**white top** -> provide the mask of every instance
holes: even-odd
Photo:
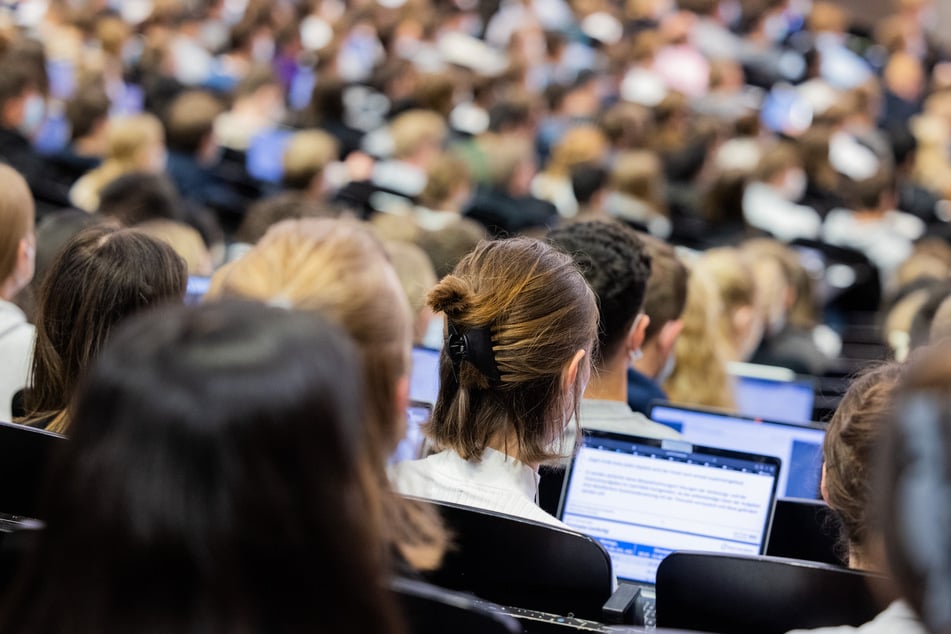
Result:
[[[858,627],[846,626],[829,627],[810,630],[795,630],[787,634],[846,634],[850,633],[873,634],[927,634],[927,630],[919,620],[908,605],[902,599],[894,602],[885,610],[878,615],[873,620]]]
[[[465,505],[527,519],[566,529],[573,530],[541,509],[536,503],[539,477],[534,469],[503,453],[492,449],[485,449],[481,460],[465,460],[453,450],[446,450],[421,460],[405,461],[390,467],[389,473],[392,484],[399,493],[433,500]]]
[[[35,328],[27,322],[26,317],[20,308],[11,302],[0,300],[0,421],[11,422],[11,400],[14,394],[27,385],[34,344]]]
[[[807,206],[796,204],[784,198],[774,189],[765,183],[753,182],[747,186],[742,202],[744,218],[752,226],[769,232],[780,241],[788,242],[798,238],[816,239],[819,235],[821,224],[821,218],[815,210]]]
[[[892,272],[911,255],[914,241],[923,235],[925,228],[924,222],[912,215],[897,211],[889,211],[879,220],[863,220],[858,218],[855,213],[849,210],[839,208],[830,211],[823,226],[823,240],[831,244],[856,249],[865,254],[883,273],[888,274]]]
[[[651,438],[670,439],[681,439],[682,435],[671,427],[652,421],[641,413],[633,411],[626,402],[595,399],[582,399],[580,406],[580,422],[583,429],[597,430]],[[565,450],[559,451],[567,460],[573,452],[576,439],[576,427],[573,421],[566,430],[563,446]]]

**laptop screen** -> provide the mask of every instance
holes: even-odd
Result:
[[[776,458],[697,446],[685,442],[642,438],[606,432],[587,431],[565,481],[558,518],[573,528],[598,540],[610,554],[616,575],[623,580],[653,584],[660,561],[673,551],[697,550],[759,555],[763,550],[780,468],[780,460]]]
[[[785,465],[779,477],[778,488],[780,496],[816,499],[819,497],[819,485],[822,461],[822,446],[825,434],[824,425],[800,425],[738,416],[717,412],[659,404],[654,404],[650,411],[650,418],[680,431],[688,441],[705,445],[726,448],[737,451],[746,451],[779,457]]]
[[[412,367],[410,381],[410,399],[435,404],[437,398],[439,386],[439,367],[440,351],[421,347],[414,347],[412,351]]]
[[[746,376],[737,376],[735,384],[735,397],[737,409],[742,415],[798,423],[805,423],[812,420],[814,401],[814,386],[810,380],[782,381]]]

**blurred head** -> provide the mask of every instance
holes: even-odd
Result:
[[[200,233],[189,225],[171,220],[157,219],[137,225],[137,229],[150,236],[163,241],[173,248],[186,264],[188,274],[198,276],[210,276],[213,271],[212,259]]]
[[[393,157],[396,159],[416,162],[425,169],[429,167],[433,160],[441,153],[443,144],[447,138],[448,132],[446,124],[442,117],[435,112],[427,110],[410,110],[397,116],[389,126],[389,130],[393,145]]]
[[[166,157],[164,130],[158,118],[148,113],[114,118],[109,121],[107,135],[107,151],[106,160],[113,162],[126,171],[142,171],[160,174],[165,169]]]
[[[440,363],[440,389],[428,434],[438,447],[453,450],[466,459],[480,459],[487,447],[498,449],[531,466],[558,457],[550,450],[554,442],[560,440],[581,396],[589,375],[588,362],[596,344],[598,312],[594,295],[569,255],[529,237],[483,242],[457,265],[453,273],[442,279],[429,295],[429,306],[445,315],[451,332],[448,344],[443,350]],[[468,341],[469,355],[449,354],[463,337]]]
[[[361,386],[357,356],[347,336],[326,319],[253,303],[226,303],[190,309],[179,307],[131,320],[116,333],[88,374],[76,403],[71,440],[49,475],[56,494],[45,498],[45,529],[14,595],[21,599],[6,604],[5,627],[21,632],[125,630],[308,631],[397,631],[378,538],[364,520],[367,504],[359,484]],[[331,585],[300,582],[318,570],[335,580]]]
[[[419,197],[421,205],[433,210],[461,212],[462,208],[470,196],[471,190],[471,179],[468,167],[461,158],[450,153],[443,153],[431,166],[428,171],[427,183]]]
[[[208,146],[212,141],[215,118],[223,111],[223,106],[217,97],[210,93],[202,90],[188,90],[177,96],[169,106],[165,118],[165,128],[169,150],[189,155],[197,155],[204,151],[208,153]]]
[[[821,488],[822,497],[837,514],[842,526],[840,545],[843,557],[853,568],[880,569],[883,564],[877,540],[881,538],[872,521],[875,447],[884,429],[884,417],[891,405],[903,372],[903,365],[890,362],[869,369],[853,380],[828,425],[823,448],[823,466]]]
[[[395,241],[386,241],[385,248],[407,300],[413,317],[413,344],[421,344],[433,315],[426,301],[428,293],[437,283],[436,274],[426,253],[419,247],[411,243]]]
[[[91,82],[79,88],[78,92],[65,104],[65,114],[70,126],[71,141],[75,141],[93,134],[106,125],[111,105],[109,97],[104,88],[97,82]]]
[[[36,343],[32,367],[30,389],[25,393],[26,420],[53,419],[48,429],[62,433],[68,429],[69,421],[66,411],[80,379],[94,361],[116,325],[131,315],[168,302],[182,301],[188,279],[185,264],[167,244],[135,230],[99,225],[80,232],[69,241],[48,270],[40,290]]]
[[[113,219],[127,226],[133,226],[147,221],[159,219],[183,221],[186,217],[184,204],[172,182],[166,176],[139,171],[134,171],[120,176],[110,181],[100,192],[97,212],[102,216]]]
[[[315,186],[318,193],[323,193],[322,171],[338,157],[338,142],[329,134],[321,130],[314,129],[298,132],[293,135],[284,151],[283,160],[283,182],[286,187],[296,190],[309,190]]]
[[[656,368],[650,378],[658,379],[657,374],[667,365],[683,326],[682,316],[686,306],[688,291],[688,269],[680,259],[671,245],[647,234],[640,234],[651,258],[651,271],[645,291],[643,311],[649,319],[645,332],[643,345],[646,354],[651,348]]]
[[[35,265],[36,240],[34,235],[35,207],[33,198],[25,179],[17,172],[8,166],[0,165],[0,226],[4,227],[0,235],[0,299],[10,300],[21,290],[28,285],[33,277]]]
[[[634,232],[618,224],[602,222],[588,222],[568,225],[550,232],[548,238],[549,242],[572,257],[597,298],[599,307],[598,346],[591,360],[596,369],[607,369],[623,354],[625,369],[630,354],[640,349],[649,320],[643,316],[642,309],[647,281],[651,273],[651,259],[644,244]]]
[[[947,529],[951,485],[948,466],[951,461],[951,402],[948,395],[951,384],[951,348],[944,342],[925,351],[912,361],[896,394],[879,447],[877,477],[875,491],[878,496],[878,512],[886,547],[888,567],[902,594],[932,634],[944,634],[951,631],[951,605],[948,601],[951,576],[949,533]]]
[[[719,294],[723,307],[720,319],[720,327],[719,331],[730,347],[731,360],[738,361],[748,360],[756,350],[762,337],[765,319],[762,313],[756,281],[750,259],[737,249],[724,247],[710,250],[704,253],[698,263],[698,267],[703,268],[710,276]]]
[[[597,128],[593,126],[580,126],[569,129],[554,148],[546,170],[554,175],[567,176],[573,166],[583,163],[602,161],[608,149],[608,143],[603,133]]]
[[[319,202],[297,193],[285,193],[257,200],[249,206],[235,235],[235,240],[248,244],[255,244],[263,237],[272,226],[284,220],[311,218],[333,218],[340,215],[340,210],[325,203]]]
[[[665,198],[665,182],[661,160],[655,153],[648,151],[630,151],[622,153],[618,156],[610,173],[609,182],[610,189],[624,195],[643,201],[658,213],[664,213],[666,209]]]

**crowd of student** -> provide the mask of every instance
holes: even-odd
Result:
[[[753,361],[815,376],[858,369],[844,358],[843,339],[873,323],[890,361],[856,377],[828,423],[821,495],[842,519],[847,565],[892,574],[903,595],[867,631],[948,631],[951,626],[951,531],[947,525],[951,421],[946,338],[951,334],[951,60],[934,38],[932,1],[896,0],[894,13],[867,31],[837,4],[791,0],[573,0],[187,1],[70,2],[50,0],[0,8],[0,417],[70,437],[49,475],[42,532],[0,605],[4,631],[300,630],[398,632],[405,628],[385,580],[437,568],[453,539],[425,498],[477,507],[565,527],[538,506],[539,466],[566,461],[582,427],[669,439],[678,433],[646,418],[652,400],[736,409],[729,362]],[[426,458],[390,463],[405,433],[413,345],[443,348]],[[201,307],[177,306],[191,281],[211,279]],[[309,582],[315,569],[335,586]]]

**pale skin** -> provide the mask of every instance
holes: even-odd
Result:
[[[593,375],[584,393],[585,398],[592,399],[627,402],[627,371],[630,365],[631,354],[641,348],[650,319],[647,315],[640,314],[631,326],[622,346],[608,359],[604,359],[602,364]]]
[[[683,323],[680,319],[666,322],[656,336],[649,341],[644,341],[641,345],[642,357],[633,366],[635,370],[652,379],[656,379],[666,364],[667,360],[672,352],[677,339],[683,329]]]
[[[30,282],[34,274],[35,258],[35,238],[31,233],[20,240],[17,252],[17,264],[12,274],[0,284],[0,298],[10,301]]]

